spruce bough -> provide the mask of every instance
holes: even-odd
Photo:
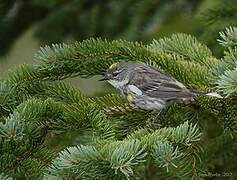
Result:
[[[237,56],[237,28],[231,27],[220,33],[220,44],[226,48],[224,57],[220,59],[216,58],[206,46],[198,42],[196,38],[185,34],[177,34],[154,41],[149,45],[121,40],[111,41],[99,39],[91,39],[69,45],[59,44],[44,47],[34,56],[39,62],[35,65],[23,65],[9,73],[6,79],[0,80],[0,175],[1,179],[141,179],[204,179],[209,172],[217,172],[221,167],[230,172],[236,177],[235,171],[236,153],[237,108],[235,98],[235,94],[237,90],[236,64]],[[156,118],[157,113],[152,111],[144,111],[133,106],[123,97],[116,93],[93,97],[86,97],[79,90],[59,81],[68,78],[78,76],[85,78],[100,74],[104,71],[113,63],[124,60],[138,61],[162,68],[190,88],[208,92],[216,90],[225,95],[225,99],[214,99],[206,97],[198,97],[193,105],[173,104],[163,119]],[[65,137],[67,133],[71,134],[70,142],[57,147],[52,147],[52,141]]]

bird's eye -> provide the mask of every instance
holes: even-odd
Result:
[[[117,76],[121,71],[119,70],[117,70],[113,72],[112,73],[113,76]]]

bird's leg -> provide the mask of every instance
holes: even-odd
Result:
[[[166,114],[170,108],[170,106],[166,107],[160,110],[156,116],[155,119],[159,119],[163,120]]]

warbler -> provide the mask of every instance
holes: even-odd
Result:
[[[142,63],[126,62],[125,61],[121,62],[112,64],[109,68],[104,74],[104,77],[100,80],[106,80],[113,86],[119,90],[122,94],[127,96],[128,101],[134,104],[142,109],[149,110],[161,110],[171,103],[177,101],[191,101],[195,96],[199,96],[201,95],[222,98],[220,95],[215,92],[213,93],[206,93],[198,92],[191,90],[187,88],[180,82],[170,75],[166,73],[162,70]]]

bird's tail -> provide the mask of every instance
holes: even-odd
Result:
[[[219,98],[223,98],[221,95],[216,92],[213,92],[205,94],[207,96]]]
[[[218,98],[223,98],[221,95],[216,92],[207,93],[203,92],[198,92],[194,90],[191,90],[192,94],[193,92],[195,96],[206,96]]]

